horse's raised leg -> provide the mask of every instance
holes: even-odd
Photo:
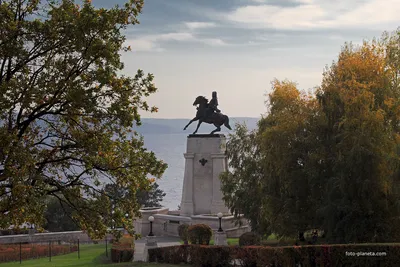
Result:
[[[198,124],[195,131],[194,130],[193,134],[196,134],[202,122],[202,120],[200,120],[199,119]]]
[[[199,119],[196,117],[191,120],[189,122],[184,128],[183,130],[186,130],[189,125],[193,122]]]
[[[217,132],[221,131],[221,127],[218,125],[213,124],[217,127],[217,128],[210,133],[211,134],[215,134],[213,133]]]

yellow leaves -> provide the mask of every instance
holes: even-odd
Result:
[[[375,120],[380,123],[384,121],[385,112],[381,109],[380,109],[376,111],[375,114]]]
[[[394,103],[394,99],[392,98],[388,98],[384,100],[384,103],[389,109],[393,107]]]
[[[269,95],[269,99],[271,107],[271,108],[276,109],[285,109],[289,108],[299,100],[300,100],[300,92],[297,88],[295,83],[287,80],[281,81],[280,81],[276,79],[272,82],[272,88],[273,92]]]

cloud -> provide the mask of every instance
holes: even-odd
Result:
[[[161,52],[165,50],[159,46],[159,42],[174,41],[186,41],[193,40],[194,36],[190,33],[180,32],[175,33],[170,33],[154,35],[146,35],[136,38],[128,38],[124,45],[129,46],[133,49],[132,50],[137,52],[142,51],[150,51]]]
[[[191,30],[202,29],[207,28],[211,28],[216,26],[216,24],[211,22],[185,22],[185,26]]]
[[[302,5],[298,7],[290,7],[286,8],[272,5],[250,5],[237,8],[236,10],[223,16],[223,18],[229,21],[240,23],[244,24],[244,25],[256,28],[281,28],[288,29],[298,27],[311,27],[315,24],[315,20],[323,19],[326,11],[315,5]]]
[[[212,46],[224,46],[229,45],[221,39],[217,38],[204,38],[206,39],[197,40],[205,44]]]
[[[269,1],[257,0],[252,0],[253,4],[250,4],[238,7],[231,11],[219,14],[219,19],[236,24],[236,26],[264,29],[267,28],[297,30],[348,28],[376,27],[386,28],[388,24],[397,24],[400,11],[400,5],[398,0],[374,0],[352,1],[338,0],[334,1],[322,0],[297,0],[292,2],[298,4],[293,6],[285,6],[268,4]]]
[[[151,35],[147,35],[141,36],[137,38],[128,38],[125,44],[127,46],[131,46],[132,50],[137,52],[142,51],[150,51],[161,52],[165,50],[165,49],[161,47],[161,43],[172,42],[183,42],[202,43],[211,46],[221,46],[228,45],[224,41],[218,38],[200,38],[189,32],[173,32],[171,33],[159,34]]]

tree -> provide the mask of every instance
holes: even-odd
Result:
[[[79,227],[73,218],[73,211],[71,207],[67,205],[65,205],[57,199],[53,197],[49,197],[47,201],[47,208],[44,215],[46,221],[43,227],[45,229],[52,232],[71,231],[76,231],[81,229]]]
[[[299,91],[295,83],[287,80],[283,81],[274,80],[272,84],[272,91],[269,97],[269,114],[261,119],[259,126],[259,142],[264,155],[262,163],[266,172],[263,182],[265,194],[268,200],[265,207],[271,219],[271,231],[279,235],[294,237],[297,233],[300,240],[304,240],[304,232],[308,229],[313,228],[316,222],[315,213],[316,205],[312,193],[320,188],[314,188],[313,179],[318,168],[318,159],[319,141],[317,137],[320,119],[316,100],[310,95]]]
[[[397,226],[400,222],[400,179],[400,145],[400,94],[399,80],[400,29],[392,35],[385,33],[381,40],[363,44],[360,48],[349,44],[344,45],[337,61],[324,71],[322,83],[314,95],[301,93],[292,82],[275,80],[269,98],[268,113],[260,120],[257,132],[249,133],[240,128],[232,135],[228,144],[228,157],[230,161],[230,170],[221,176],[223,186],[224,198],[231,209],[236,210],[244,209],[245,216],[257,225],[265,225],[260,229],[266,233],[274,232],[279,235],[294,237],[298,231],[300,239],[306,229],[323,229],[328,240],[332,242],[352,242],[399,241],[400,233]],[[247,193],[255,197],[249,198],[242,197]]]
[[[399,87],[391,79],[393,72],[399,72],[389,66],[385,53],[385,44],[374,41],[355,48],[351,45],[344,46],[337,63],[333,64],[324,74],[324,79],[320,88],[319,97],[322,109],[328,121],[327,128],[326,145],[329,149],[326,158],[330,159],[329,176],[325,178],[327,186],[326,197],[321,208],[324,219],[323,226],[327,231],[329,239],[338,242],[364,242],[398,240],[400,236],[396,226],[399,222],[400,209],[398,201],[399,193],[396,189],[399,185],[399,160],[398,115],[392,112],[399,109]]]
[[[105,234],[107,227],[103,219],[111,204],[110,198],[101,190],[103,185],[112,182],[131,192],[136,192],[138,188],[149,189],[148,173],[159,178],[166,168],[166,164],[156,158],[154,153],[146,150],[143,145],[143,139],[131,130],[133,124],[140,125],[140,110],[156,112],[156,107],[150,108],[144,98],[157,91],[153,81],[153,74],[146,75],[140,69],[133,78],[118,74],[124,68],[120,53],[131,49],[124,46],[125,36],[120,32],[130,25],[138,24],[137,17],[143,6],[143,0],[131,0],[122,7],[116,6],[110,9],[96,8],[87,0],[80,6],[69,0],[52,1],[26,0],[9,0],[0,2],[0,119],[0,161],[2,168],[0,176],[0,228],[29,222],[39,226],[44,224],[45,199],[51,195],[74,210],[79,226],[93,236],[99,237]],[[138,215],[139,204],[132,193],[132,198],[115,201],[113,218],[117,223],[126,222],[125,213],[131,218]],[[124,223],[133,234],[133,223]]]
[[[267,234],[269,230],[269,221],[264,219],[268,217],[264,210],[259,207],[263,207],[266,200],[263,191],[262,182],[266,173],[261,165],[262,155],[257,140],[257,131],[248,132],[246,125],[237,124],[235,127],[235,134],[230,134],[228,144],[227,154],[229,161],[230,171],[221,174],[221,190],[224,194],[223,199],[237,219],[241,214],[249,220],[252,230],[263,234]],[[248,197],[250,194],[252,197]]]
[[[166,194],[163,190],[159,189],[159,185],[155,182],[151,184],[149,190],[138,189],[135,196],[136,196],[138,204],[142,207],[161,207],[161,202]],[[131,193],[123,188],[119,187],[115,184],[107,184],[104,188],[105,193],[113,199],[118,199],[129,198],[132,197],[127,195]]]
[[[293,82],[274,80],[272,84],[272,92],[269,96],[269,113],[259,121],[257,132],[248,133],[244,127],[238,127],[235,134],[230,136],[228,144],[228,154],[231,170],[221,176],[224,199],[237,215],[240,210],[251,222],[252,228],[265,236],[273,232],[279,235],[293,236],[300,232],[301,238],[305,230],[310,228],[315,221],[313,213],[315,209],[313,201],[310,197],[312,178],[309,165],[315,164],[314,155],[317,148],[314,131],[316,117],[316,101],[305,94],[301,94]],[[252,194],[253,198],[245,198],[247,194]]]
[[[157,183],[153,183],[149,191],[141,190],[140,189],[137,193],[138,203],[143,206],[146,207],[161,207],[161,203],[163,199],[163,198],[166,194],[163,190],[159,189],[159,185]]]

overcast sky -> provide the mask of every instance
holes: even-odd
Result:
[[[128,39],[127,44],[132,47],[132,52],[122,54],[125,65],[124,73],[134,75],[138,68],[155,75],[155,82],[160,91],[148,98],[150,105],[155,105],[160,109],[157,114],[144,113],[142,117],[165,118],[192,118],[196,111],[192,104],[196,96],[204,95],[210,98],[213,90],[218,92],[220,108],[224,114],[233,117],[257,117],[265,113],[266,109],[264,102],[271,87],[270,83],[274,78],[283,79],[287,78],[298,83],[300,89],[309,90],[320,84],[324,67],[336,59],[344,42],[362,43],[364,39],[369,40],[380,36],[383,31],[394,31],[400,24],[400,0],[146,0],[143,12],[139,18],[141,24],[129,27],[126,33]],[[93,5],[110,7],[124,0],[92,0]]]

